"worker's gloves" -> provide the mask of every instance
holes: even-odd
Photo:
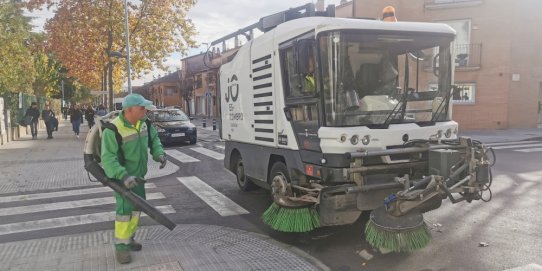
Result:
[[[166,166],[167,160],[165,156],[166,155],[160,155],[159,157],[160,167],[158,168],[162,169]]]
[[[123,181],[124,185],[127,189],[131,189],[138,185],[137,179],[139,179],[135,176],[126,176]]]

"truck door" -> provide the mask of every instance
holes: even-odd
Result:
[[[318,137],[318,130],[320,126],[319,109],[319,96],[318,77],[316,61],[316,51],[314,38],[301,38],[282,45],[280,49],[280,57],[283,69],[283,83],[285,94],[285,112],[289,121],[291,122],[299,148],[303,150],[320,151],[320,141]]]

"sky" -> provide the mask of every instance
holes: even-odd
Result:
[[[180,68],[180,59],[184,57],[194,55],[199,53],[205,51],[207,47],[204,43],[211,43],[212,41],[256,22],[262,17],[269,15],[291,8],[300,6],[311,2],[316,4],[316,0],[250,0],[198,0],[195,6],[189,10],[188,16],[194,23],[198,34],[195,39],[200,47],[192,49],[184,56],[179,53],[174,53],[166,59],[166,64],[169,68],[169,71],[155,70],[139,79],[131,81],[133,86],[137,86],[153,80],[153,76],[157,78]],[[48,18],[54,17],[53,11],[42,10],[33,12],[28,15],[33,17],[32,22],[34,26],[34,31],[43,31],[43,26]],[[325,0],[325,6],[332,4],[338,5],[341,0]]]

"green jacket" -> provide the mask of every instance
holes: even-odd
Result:
[[[147,129],[151,128],[150,131],[152,146],[152,157],[154,161],[159,161],[160,155],[164,155],[164,151],[160,141],[156,130],[153,126],[147,127],[145,121],[140,120],[135,128],[124,118],[124,111],[117,117],[111,123],[117,127],[119,133],[122,137],[123,141],[121,148],[124,155],[125,161],[124,165],[121,165],[118,154],[118,144],[116,139],[115,132],[109,129],[104,129],[101,139],[101,164],[107,176],[113,179],[122,180],[127,176],[134,176],[144,178],[147,172],[148,156],[148,134]]]

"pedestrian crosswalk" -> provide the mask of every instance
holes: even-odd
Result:
[[[182,163],[187,163],[200,162],[200,159],[193,157],[194,154],[201,154],[207,157],[212,158],[216,160],[224,160],[224,156],[223,152],[225,148],[223,144],[213,144],[206,146],[204,144],[198,143],[198,147],[191,147],[181,148],[181,150],[177,149],[166,149],[165,151],[169,158],[172,158]]]
[[[535,152],[542,152],[542,142],[540,141],[517,141],[513,142],[508,142],[492,143],[486,144],[491,147],[495,150],[510,150],[516,152],[528,153]]]
[[[87,187],[81,188],[70,188],[59,191],[42,191],[16,195],[10,194],[0,195],[0,240],[8,240],[10,235],[43,232],[42,237],[46,237],[50,230],[76,226],[91,226],[100,223],[113,222],[115,218],[114,204],[115,200],[109,187],[91,184]],[[193,176],[177,177],[177,186],[185,188],[192,192],[192,197],[198,201],[200,205],[208,206],[209,212],[223,216],[232,216],[248,214],[248,211],[209,185],[204,178]],[[215,163],[224,160],[224,143],[206,143],[196,146],[192,145],[165,149],[168,157],[181,163],[195,163],[205,161],[211,161]],[[147,199],[150,203],[165,214],[172,214],[177,213],[175,201],[170,199],[153,183],[146,183]],[[77,230],[85,231],[94,227],[85,227]],[[110,225],[105,224],[100,227],[112,228]],[[232,181],[232,186],[236,183]]]

